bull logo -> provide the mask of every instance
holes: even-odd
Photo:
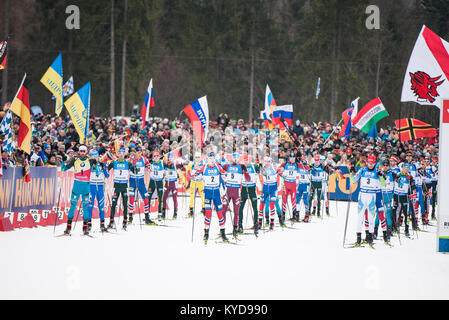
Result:
[[[422,71],[418,71],[414,73],[409,72],[412,84],[411,88],[414,92],[415,96],[417,96],[417,101],[422,102],[428,102],[433,103],[439,95],[437,88],[439,86],[444,82],[444,79],[438,82],[437,82],[441,77],[441,75],[437,77],[432,78],[426,73]]]

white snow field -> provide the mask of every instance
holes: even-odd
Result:
[[[338,212],[335,200],[330,203],[331,217],[322,219],[313,216],[310,223],[296,223],[293,229],[282,229],[277,225],[271,233],[261,231],[258,240],[252,235],[241,235],[239,245],[221,244],[214,241],[218,234],[218,220],[214,212],[211,224],[211,239],[206,246],[202,241],[204,225],[199,198],[197,201],[193,244],[191,240],[193,219],[186,218],[186,198],[180,198],[179,219],[164,221],[169,227],[140,226],[137,215],[127,231],[118,230],[118,234],[98,234],[99,220],[93,220],[93,238],[81,236],[82,222],[77,223],[71,237],[54,237],[53,227],[41,227],[0,233],[1,256],[0,269],[3,275],[0,286],[0,299],[207,299],[398,299],[449,299],[449,255],[436,253],[436,226],[427,226],[427,232],[411,233],[414,239],[408,239],[401,235],[401,245],[397,236],[392,239],[393,247],[384,246],[380,231],[374,248],[342,248],[347,202],[338,202]],[[351,202],[346,243],[355,242],[356,202]],[[246,211],[243,224],[248,228],[252,226],[251,215]],[[226,217],[227,233],[232,232],[230,214]],[[63,233],[65,225],[56,227],[56,235]]]

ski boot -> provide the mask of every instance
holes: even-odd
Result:
[[[265,226],[268,227],[269,225],[269,215],[265,215]]]
[[[368,238],[367,240],[368,244],[370,247],[374,247],[373,238],[373,234],[369,233],[368,234]]]
[[[238,226],[233,226],[233,238],[236,239],[238,238]]]
[[[296,222],[300,222],[299,212],[296,212],[296,210],[293,214],[293,220]]]
[[[111,219],[109,224],[107,228],[110,229],[116,229],[115,221],[112,219]]]
[[[188,214],[188,217],[191,218],[193,217],[193,208],[190,208],[190,210]]]
[[[100,222],[100,230],[103,234],[103,232],[107,232],[107,228],[105,227],[104,220],[103,220],[101,221]]]
[[[259,219],[256,228],[255,226],[255,231],[257,229],[258,230],[262,229],[262,219]]]
[[[132,224],[133,220],[133,215],[131,214],[129,215],[128,224]]]
[[[204,217],[205,215],[205,208],[203,207],[201,211],[203,215]]]
[[[326,214],[329,218],[330,214],[329,211],[329,207],[326,207]]]
[[[306,211],[305,216],[303,220],[303,222],[308,223],[309,222],[309,218],[310,216],[308,211],[307,213]]]
[[[209,237],[209,229],[204,229],[204,233],[203,240],[205,244],[207,244]]]
[[[149,214],[145,214],[144,223],[144,224],[149,225],[153,225],[156,223],[150,219]]]
[[[124,218],[123,222],[122,229],[126,231],[127,229],[127,225],[128,223],[126,218]]]
[[[72,220],[70,219],[68,219],[66,228],[64,232],[64,235],[70,235],[71,229]]]
[[[362,244],[368,244],[369,242],[370,234],[368,230],[365,230],[365,238],[362,242]]]
[[[245,233],[244,232],[243,227],[242,225],[239,225],[238,229],[238,233],[241,234]]]
[[[274,219],[271,219],[270,222],[269,229],[270,231],[274,230]]]
[[[89,235],[89,233],[88,220],[84,220],[83,223],[83,234],[85,235]]]
[[[166,209],[164,208],[163,207],[162,212],[161,219],[164,220],[166,219]]]
[[[173,218],[171,219],[176,220],[177,218],[177,210],[174,210]]]
[[[362,242],[361,237],[361,233],[357,233],[357,239],[355,243],[354,242],[354,247],[361,247],[361,240]]]
[[[87,227],[88,232],[90,233],[92,228],[92,221],[90,220],[88,220]]]
[[[387,231],[383,231],[383,236],[384,242],[386,245],[390,245],[390,241],[388,233],[388,229]]]
[[[378,235],[378,227],[375,227],[374,230],[373,239],[376,240]]]
[[[258,237],[259,223],[256,221],[254,224],[254,233],[256,237]]]
[[[286,225],[284,221],[285,221],[285,213],[282,213],[279,217],[279,222],[281,227],[286,227]]]
[[[220,229],[220,234],[223,241],[223,242],[228,243],[229,243],[228,237],[227,239],[225,232],[225,229],[223,228],[224,229]]]
[[[404,232],[406,237],[410,237],[409,228],[408,224],[406,224],[405,227],[405,232]]]
[[[313,207],[312,211],[311,216],[315,216],[316,214],[316,207]]]

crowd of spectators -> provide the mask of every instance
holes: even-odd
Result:
[[[350,138],[346,139],[339,136],[341,128],[327,122],[321,122],[303,123],[299,120],[295,120],[291,129],[300,143],[299,150],[300,154],[311,158],[314,154],[318,153],[324,156],[337,165],[346,165],[350,163],[357,166],[362,166],[369,154],[375,154],[381,159],[394,154],[404,159],[407,151],[413,152],[417,160],[438,156],[438,138],[427,138],[414,141],[404,142],[399,141],[398,133],[395,127],[386,126],[379,129],[377,137],[371,137],[352,127]],[[124,118],[117,117],[100,118],[92,116],[90,122],[89,144],[95,147],[102,154],[106,152],[114,152],[118,141],[125,141],[130,151],[137,146],[141,147],[146,156],[151,157],[151,152],[156,149],[164,153],[177,148],[180,144],[181,139],[173,139],[173,133],[177,131],[183,132],[183,139],[192,139],[192,130],[189,119],[172,119],[153,117],[142,129],[141,120],[136,116]],[[80,138],[68,114],[64,116],[46,115],[40,114],[33,117],[32,122],[32,137],[31,156],[16,148],[12,154],[2,151],[2,163],[3,167],[14,166],[23,166],[26,157],[31,166],[60,166],[62,161],[66,160],[70,152],[76,152],[80,144]],[[236,136],[240,133],[257,133],[265,127],[264,121],[256,120],[250,123],[246,122],[242,119],[230,119],[227,114],[223,113],[216,119],[209,122],[210,128],[220,132],[229,132]],[[290,141],[280,138],[276,150],[278,155],[281,159],[290,151],[294,149],[294,144]],[[18,118],[16,116],[13,129],[17,134],[19,127]],[[4,109],[0,114],[0,122],[5,113]],[[0,132],[0,144],[5,139]],[[205,144],[210,144],[213,138],[209,138]]]

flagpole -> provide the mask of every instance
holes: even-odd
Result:
[[[333,131],[332,132],[325,141],[323,145],[323,146],[326,145],[327,142],[333,134],[337,128],[343,120],[343,117],[335,127]]]

